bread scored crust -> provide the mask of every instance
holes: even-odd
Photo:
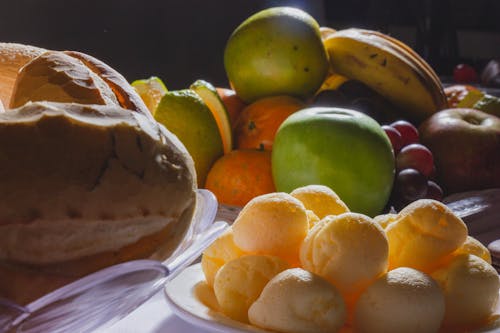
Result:
[[[27,63],[47,50],[33,46],[14,43],[0,43],[0,99],[3,103],[6,109],[10,103],[10,98],[17,76],[19,70]]]
[[[126,109],[140,112],[152,119],[151,115],[141,98],[121,74],[103,62],[89,55],[74,51],[47,51],[28,62],[18,72],[10,100],[9,108],[17,108],[30,101],[45,101],[120,106]]]
[[[180,141],[163,127],[142,114],[117,107],[47,102],[35,102],[0,114],[0,228],[0,295],[23,304],[39,297],[49,291],[101,268],[121,262],[141,258],[163,259],[169,256],[180,242],[191,221],[196,202],[196,181],[193,161]]]

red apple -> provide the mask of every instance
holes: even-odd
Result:
[[[500,118],[474,109],[456,108],[439,111],[425,121],[420,127],[420,134],[421,142],[430,149],[433,154],[439,182],[447,194],[464,191],[500,187]]]

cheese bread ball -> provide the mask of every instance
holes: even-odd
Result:
[[[336,288],[327,281],[319,276],[300,268],[292,268],[284,271],[274,277],[265,287],[260,296],[251,306],[248,312],[249,320],[253,325],[279,332],[302,333],[326,333],[337,332],[344,323],[346,315],[344,301]]]
[[[384,214],[376,216],[372,219],[376,222],[380,224],[383,229],[386,229],[390,223],[394,222],[396,219],[398,215],[397,214],[387,213],[389,214]]]
[[[362,333],[366,332],[375,333],[431,333],[439,330],[445,311],[445,303],[443,294],[437,283],[427,274],[411,268],[402,267],[391,271],[381,277],[366,289],[359,299],[356,305],[354,319],[354,325],[356,332]]]
[[[278,257],[255,255],[246,255],[228,262],[217,272],[214,282],[214,293],[221,309],[225,314],[233,319],[244,322],[248,322],[248,310],[250,306],[259,296],[264,287],[274,276],[288,268],[288,264]]]
[[[310,229],[320,221],[319,217],[311,210],[306,210],[307,217],[308,221],[309,229]]]
[[[329,215],[338,215],[349,211],[349,209],[346,205],[333,190],[326,186],[320,185],[310,185],[298,188],[291,192],[291,195],[301,201],[307,209],[311,210],[321,219]]]
[[[485,246],[479,241],[471,236],[467,236],[466,240],[455,252],[455,254],[467,253],[470,254],[475,255],[486,261],[489,265],[492,263],[491,259],[491,255],[487,247]]]
[[[302,267],[325,278],[332,283],[345,295],[361,290],[378,277],[386,272],[388,259],[388,241],[381,226],[365,215],[354,213],[345,213],[337,216],[330,215],[321,220],[309,233],[302,245],[300,255]]]
[[[305,207],[299,200],[286,193],[278,192],[259,196],[251,200],[242,210],[233,224],[234,243],[244,251],[256,254],[273,255],[281,257],[293,264],[298,264],[298,255],[300,246],[308,231],[308,219]]]
[[[499,289],[500,281],[496,270],[484,260],[474,255],[468,254],[459,254],[449,262],[449,264],[435,271],[431,275],[440,285],[445,296],[446,308],[444,320],[444,325],[450,327],[468,328],[483,324],[492,313],[497,302],[499,294]]]
[[[397,219],[393,222],[385,229],[389,243],[389,269],[400,267],[410,267],[427,272],[432,271],[440,260],[457,249],[465,242],[467,235],[467,228],[463,221],[458,217],[454,215],[450,209],[440,202],[434,200],[422,199],[409,204],[398,215]]]
[[[245,253],[234,244],[232,227],[230,227],[209,246],[203,253],[201,261],[201,266],[208,285],[212,286],[217,272],[224,264],[245,254]]]

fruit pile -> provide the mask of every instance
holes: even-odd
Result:
[[[194,159],[199,185],[214,192],[222,204],[242,206],[258,195],[278,191],[288,192],[295,188],[311,184],[321,184],[331,187],[351,207],[361,213],[373,216],[391,208],[400,209],[411,202],[423,198],[439,199],[454,192],[500,187],[500,120],[498,116],[498,99],[469,86],[443,88],[440,79],[426,61],[404,43],[380,32],[354,28],[337,31],[327,27],[320,27],[313,17],[298,9],[287,7],[275,7],[256,13],[240,24],[228,39],[224,52],[224,64],[230,88],[216,87],[200,79],[187,89],[169,92],[158,79],[142,80],[134,84],[157,119],[180,139]]]
[[[406,206],[397,214],[379,215],[373,219],[361,214],[350,212],[346,204],[329,187],[310,185],[293,190],[290,194],[282,192],[266,194],[252,199],[243,209],[229,230],[206,249],[202,257],[201,266],[209,289],[215,296],[216,304],[207,305],[233,319],[273,331],[298,333],[351,331],[360,332],[436,332],[442,328],[451,332],[463,332],[495,324],[492,316],[499,294],[500,281],[488,251],[480,242],[467,235],[467,226],[443,204],[435,200],[423,199]]]
[[[394,182],[393,190],[389,204],[398,210],[410,203],[419,199],[427,198],[439,201],[443,200],[443,192],[441,188],[433,179],[435,179],[435,167],[432,152],[426,147],[419,142],[419,133],[416,127],[404,120],[400,120],[387,125],[381,126],[390,139],[396,158],[396,176]]]

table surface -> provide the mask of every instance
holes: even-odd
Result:
[[[216,332],[206,330],[188,323],[175,315],[171,310],[165,299],[163,289],[155,295],[149,300],[130,314],[121,320],[110,326],[97,331],[99,333],[162,333],[166,332],[171,333],[179,333],[194,332],[201,333]]]

